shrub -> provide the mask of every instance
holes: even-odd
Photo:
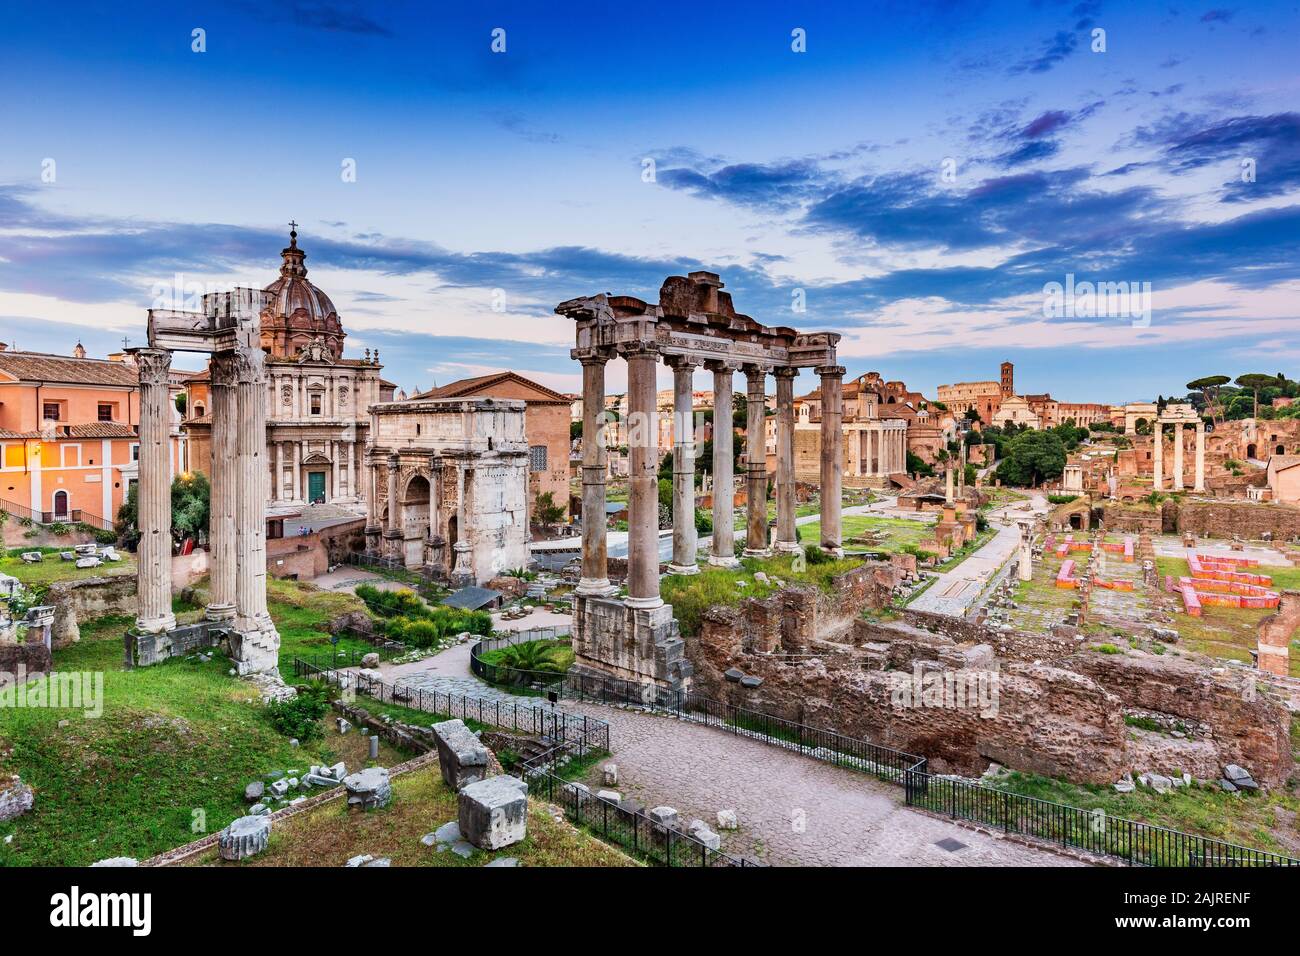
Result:
[[[1052,504],[1067,504],[1077,500],[1079,496],[1075,494],[1049,494],[1047,497],[1048,502]]]
[[[1104,643],[1094,647],[1098,652],[1111,655],[1120,653],[1120,649],[1116,645],[1109,643]]]
[[[318,682],[310,685],[299,685],[296,697],[282,701],[272,701],[266,705],[266,712],[273,726],[283,735],[304,741],[320,734],[319,721],[329,711],[329,686]]]
[[[804,555],[809,565],[814,565],[825,564],[834,561],[834,557],[816,545],[807,545],[804,549]]]

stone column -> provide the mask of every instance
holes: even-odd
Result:
[[[815,370],[821,379],[821,402],[822,406],[820,474],[821,482],[821,545],[823,549],[838,556],[842,555],[842,381],[845,371],[844,366],[820,366]]]
[[[766,386],[766,369],[759,365],[746,365],[747,391],[746,461],[747,483],[747,525],[744,556],[763,558],[772,556],[768,538],[766,454],[765,450]]]
[[[777,464],[776,483],[777,517],[776,551],[794,554],[800,550],[796,529],[796,487],[793,451],[794,417],[793,410],[794,380],[798,373],[797,368],[780,368],[775,371],[777,408]],[[859,456],[861,453],[861,436],[859,436]],[[864,471],[860,464],[859,471]]]
[[[1162,490],[1163,484],[1163,424],[1157,420],[1153,426],[1153,489],[1157,491]]]
[[[627,605],[636,608],[654,608],[662,605],[659,587],[657,460],[658,419],[656,403],[656,378],[657,348],[638,342],[624,352],[628,367],[629,442],[629,510],[628,590]]]
[[[170,351],[148,348],[135,352],[140,388],[140,404],[137,521],[140,538],[137,554],[138,631],[152,634],[164,632],[177,626],[172,607],[172,527],[169,461],[170,449],[169,437],[171,404],[169,394]]]
[[[945,504],[952,507],[955,503],[954,494],[953,468],[951,459],[946,463],[945,472]]]
[[[1180,491],[1184,489],[1184,425],[1180,421],[1173,425],[1174,447],[1174,462],[1172,487],[1174,491]]]
[[[264,381],[264,354],[253,330],[251,336],[245,328],[240,336],[249,339],[235,349],[236,379],[236,404],[239,424],[236,437],[236,491],[235,510],[236,558],[236,634],[231,637],[232,652],[239,674],[275,673],[278,666],[279,637],[267,611],[266,586],[265,506],[267,501],[266,436],[266,407]]]
[[[471,554],[471,547],[467,537],[469,531],[466,516],[466,501],[467,465],[463,461],[457,463],[457,539],[453,549],[454,555],[451,575],[452,583],[459,588],[476,583]]]
[[[1020,541],[1018,563],[1018,579],[1022,581],[1032,581],[1032,527],[1029,522],[1021,521],[1019,525],[1021,537]]]
[[[330,441],[330,454],[332,465],[331,487],[329,491],[329,500],[337,500],[340,496],[340,457],[341,443],[336,441]]]
[[[674,386],[673,453],[673,556],[669,571],[674,574],[692,575],[699,572],[696,558],[697,546],[694,481],[695,467],[695,447],[693,397],[693,376],[697,365],[696,361],[676,356],[666,361],[673,368]]]
[[[398,497],[398,481],[400,460],[398,454],[392,453],[387,457],[387,488],[388,520],[384,535],[387,542],[386,550],[389,558],[403,560],[401,507]]]
[[[709,560],[710,565],[730,567],[736,564],[734,549],[734,445],[733,411],[734,368],[726,363],[712,362],[707,365],[714,377],[713,455],[713,521],[712,544]]]
[[[206,618],[215,621],[234,619],[236,609],[236,537],[235,514],[237,479],[236,457],[239,423],[236,387],[236,366],[232,352],[214,354],[209,365],[210,379],[211,454],[210,469],[211,486],[209,548],[210,552],[210,600],[206,609]]]
[[[605,366],[610,356],[598,351],[580,357],[583,377],[582,488],[582,575],[575,592],[590,596],[607,596],[614,590],[608,579],[607,550],[606,485],[608,467],[605,426]]]
[[[379,549],[379,540],[382,529],[379,513],[377,466],[373,446],[366,448],[363,464],[366,472],[367,502],[367,523],[364,530],[367,552],[377,553]]]
[[[1198,420],[1195,431],[1195,478],[1194,491],[1202,493],[1205,489],[1204,482],[1205,426],[1203,420]]]

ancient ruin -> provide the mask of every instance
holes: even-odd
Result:
[[[270,292],[243,288],[204,296],[201,313],[151,309],[148,318],[148,347],[134,351],[140,378],[140,471],[138,501],[138,615],[135,629],[127,636],[128,663],[148,664],[191,649],[196,643],[227,639],[237,671],[243,676],[262,675],[278,680],[279,635],[267,610],[265,541],[268,488],[264,354],[260,341],[259,317],[269,305]],[[172,351],[200,352],[211,356],[212,409],[211,593],[203,624],[179,629],[172,608],[172,528],[168,428],[171,401],[167,386]]]
[[[673,689],[683,687],[690,673],[671,608],[660,598],[657,526],[656,447],[658,428],[654,366],[661,357],[674,371],[674,484],[673,573],[690,574],[698,571],[693,507],[694,445],[691,379],[701,365],[714,372],[714,420],[731,421],[734,372],[745,372],[747,391],[746,499],[749,504],[744,554],[754,557],[799,550],[795,527],[793,384],[800,368],[815,368],[823,389],[821,482],[822,494],[822,548],[841,554],[842,392],[843,367],[836,364],[837,333],[801,334],[790,328],[766,326],[736,311],[717,274],[696,271],[688,277],[673,276],[664,281],[657,306],[634,297],[602,294],[564,301],[555,310],[576,322],[576,345],[571,354],[583,367],[583,515],[582,576],[575,599],[573,634],[578,667]],[[617,355],[628,363],[630,473],[628,595],[620,600],[609,582],[604,522],[589,519],[605,513],[606,450],[603,438],[606,363]],[[726,566],[734,563],[733,435],[730,429],[718,429],[714,439],[713,545],[709,563]],[[765,384],[769,373],[776,377],[777,405],[776,544],[770,545],[766,509],[768,485],[764,444]]]

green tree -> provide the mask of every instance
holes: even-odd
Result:
[[[178,542],[207,533],[209,527],[210,507],[210,486],[207,478],[202,472],[184,472],[174,477],[171,488],[172,524],[171,533],[174,540]],[[115,523],[115,530],[126,547],[133,547],[139,542],[138,519],[138,482],[131,485],[126,498],[118,510]]]
[[[1016,436],[1008,445],[1006,455],[998,466],[997,477],[1006,485],[1026,487],[1035,487],[1044,481],[1061,478],[1066,462],[1066,449],[1060,437],[1055,432],[1028,430]]]
[[[565,511],[563,507],[555,503],[553,492],[547,491],[537,495],[534,511],[534,517],[540,523],[546,525],[556,524],[563,520]]]
[[[906,454],[906,470],[914,476],[921,477],[932,477],[935,473],[933,467],[927,463],[916,454],[909,450]]]
[[[1253,395],[1253,412],[1252,417],[1258,417],[1260,390],[1276,383],[1276,379],[1272,376],[1260,373],[1247,373],[1237,377],[1234,383],[1243,388],[1250,389]]]
[[[1200,392],[1213,422],[1218,425],[1222,420],[1220,402],[1220,393],[1223,386],[1230,383],[1231,379],[1228,375],[1212,375],[1202,377],[1187,383],[1187,388]]]

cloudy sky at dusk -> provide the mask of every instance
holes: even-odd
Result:
[[[78,337],[94,355],[143,341],[144,316],[159,284],[264,285],[275,276],[290,219],[296,219],[311,278],[333,298],[349,333],[348,354],[379,347],[388,377],[409,390],[505,366],[567,391],[579,387],[570,323],[551,312],[559,300],[607,290],[654,300],[663,277],[702,268],[720,272],[739,309],[766,323],[842,331],[841,356],[851,375],[873,369],[931,394],[938,383],[994,377],[1003,358],[1016,362],[1018,388],[1072,401],[1121,401],[1174,393],[1200,374],[1289,371],[1300,358],[1300,9],[1295,2],[1233,4],[1081,2],[820,4],[752,2],[730,13],[702,4],[472,4],[249,2],[184,13],[176,3],[8,5],[0,46],[0,339],[27,349],[69,352]],[[1153,306],[1149,324],[1122,317],[1044,318],[1043,286],[1070,273],[1080,280],[1150,282]],[[205,30],[206,52],[191,52],[193,29]],[[493,29],[505,30],[506,52],[491,52]],[[806,31],[806,53],[791,50],[794,29]],[[800,289],[807,311],[791,310]]]

